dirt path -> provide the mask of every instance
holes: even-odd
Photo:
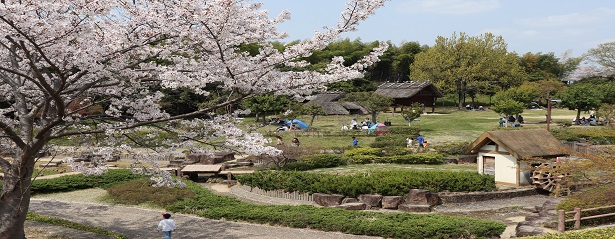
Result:
[[[31,200],[30,210],[39,214],[51,216],[101,228],[123,234],[133,239],[140,239],[161,238],[163,234],[155,229],[161,217],[162,211],[158,210],[90,203],[62,201],[40,198]],[[281,227],[206,219],[189,215],[175,214],[171,217],[176,221],[178,228],[173,237],[185,239],[217,238],[228,239],[242,238],[257,239],[286,239],[290,238],[297,239],[306,239],[321,238],[325,239],[378,238],[374,237],[351,235],[334,232],[325,232],[313,230]],[[70,234],[68,238],[82,238]],[[96,238],[109,238],[102,236],[96,236]]]

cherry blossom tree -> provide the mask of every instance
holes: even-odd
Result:
[[[130,141],[136,142],[133,132],[146,132],[146,137],[154,139],[163,131],[185,143],[169,142],[160,138],[152,148],[187,147],[205,151],[217,147],[229,148],[244,153],[259,155],[278,155],[280,150],[265,145],[269,141],[261,135],[236,127],[237,111],[222,115],[213,113],[253,96],[270,93],[300,96],[323,90],[324,84],[360,77],[363,69],[373,64],[388,47],[384,43],[353,65],[344,67],[342,57],[333,58],[324,71],[281,72],[281,67],[303,67],[308,64],[302,58],[338,39],[342,33],[355,30],[358,24],[384,4],[385,0],[350,0],[337,25],[317,31],[313,38],[288,46],[282,51],[276,50],[270,42],[284,40],[288,35],[275,27],[291,17],[287,11],[271,19],[260,4],[244,0],[213,0],[179,1],[157,0],[129,1],[101,0],[1,0],[0,8],[0,168],[4,176],[0,198],[0,238],[24,238],[24,223],[30,200],[30,187],[34,166],[43,151],[58,152],[51,142],[67,137],[83,147],[87,146],[104,156],[102,161],[86,165],[72,162],[73,168],[90,175],[105,172],[104,159],[109,159],[114,152],[131,150]],[[151,91],[153,84],[168,88],[189,87],[206,96],[213,85],[227,93],[225,99],[190,113],[172,116],[162,111],[158,103],[163,93]],[[175,186],[180,184],[163,171],[148,168],[134,171],[150,174],[158,186]],[[239,46],[257,43],[260,52],[253,55],[240,51]],[[169,132],[166,126],[179,124],[192,129]],[[105,112],[85,114],[90,109],[102,106]]]

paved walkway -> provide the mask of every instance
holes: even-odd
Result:
[[[156,210],[119,206],[112,206],[100,204],[61,201],[37,198],[32,200],[30,204],[30,210],[40,214],[61,218],[76,222],[101,228],[123,234],[132,239],[141,239],[162,238],[162,233],[155,229],[163,212]],[[300,229],[234,222],[206,219],[189,215],[173,214],[172,218],[179,227],[173,235],[174,238],[191,239],[213,238],[230,239],[246,238],[251,239],[308,239],[374,239],[379,237],[374,237],[351,235],[334,232],[327,232],[305,229]],[[101,236],[92,239],[109,238],[111,237]]]

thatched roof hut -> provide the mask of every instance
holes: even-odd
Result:
[[[437,98],[443,97],[443,95],[438,88],[429,81],[423,82],[418,82],[410,81],[412,82],[394,83],[384,83],[379,86],[375,92],[376,93],[381,95],[390,97],[394,99],[394,105],[399,106],[409,106],[415,102],[423,103],[426,107],[432,107],[432,113],[435,109],[435,103]]]
[[[353,102],[338,102],[347,94],[344,92],[327,92],[316,95],[309,102],[314,103],[323,107],[323,109],[327,115],[337,115],[360,114],[366,114],[367,110],[357,104]]]
[[[535,157],[554,157],[566,155],[563,144],[558,140],[548,131],[544,129],[534,129],[530,130],[512,130],[490,131],[484,133],[475,140],[469,147],[468,154],[476,154],[484,146],[488,144],[494,144],[504,149],[513,156],[518,159],[525,159]]]
[[[544,129],[536,129],[532,130],[506,130],[485,132],[472,143],[470,145],[467,151],[470,154],[477,154],[477,168],[479,173],[494,175],[496,183],[519,186],[532,184],[532,180],[530,176],[531,171],[527,159],[534,158],[541,158],[548,159],[566,155],[563,144],[558,140],[548,131]]]

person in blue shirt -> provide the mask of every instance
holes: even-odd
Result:
[[[417,140],[418,146],[418,151],[423,151],[424,147],[424,144],[423,144],[425,140],[423,136],[419,134],[416,140]]]
[[[354,147],[358,146],[358,140],[354,137],[352,137],[353,141],[353,146],[356,146]]]

